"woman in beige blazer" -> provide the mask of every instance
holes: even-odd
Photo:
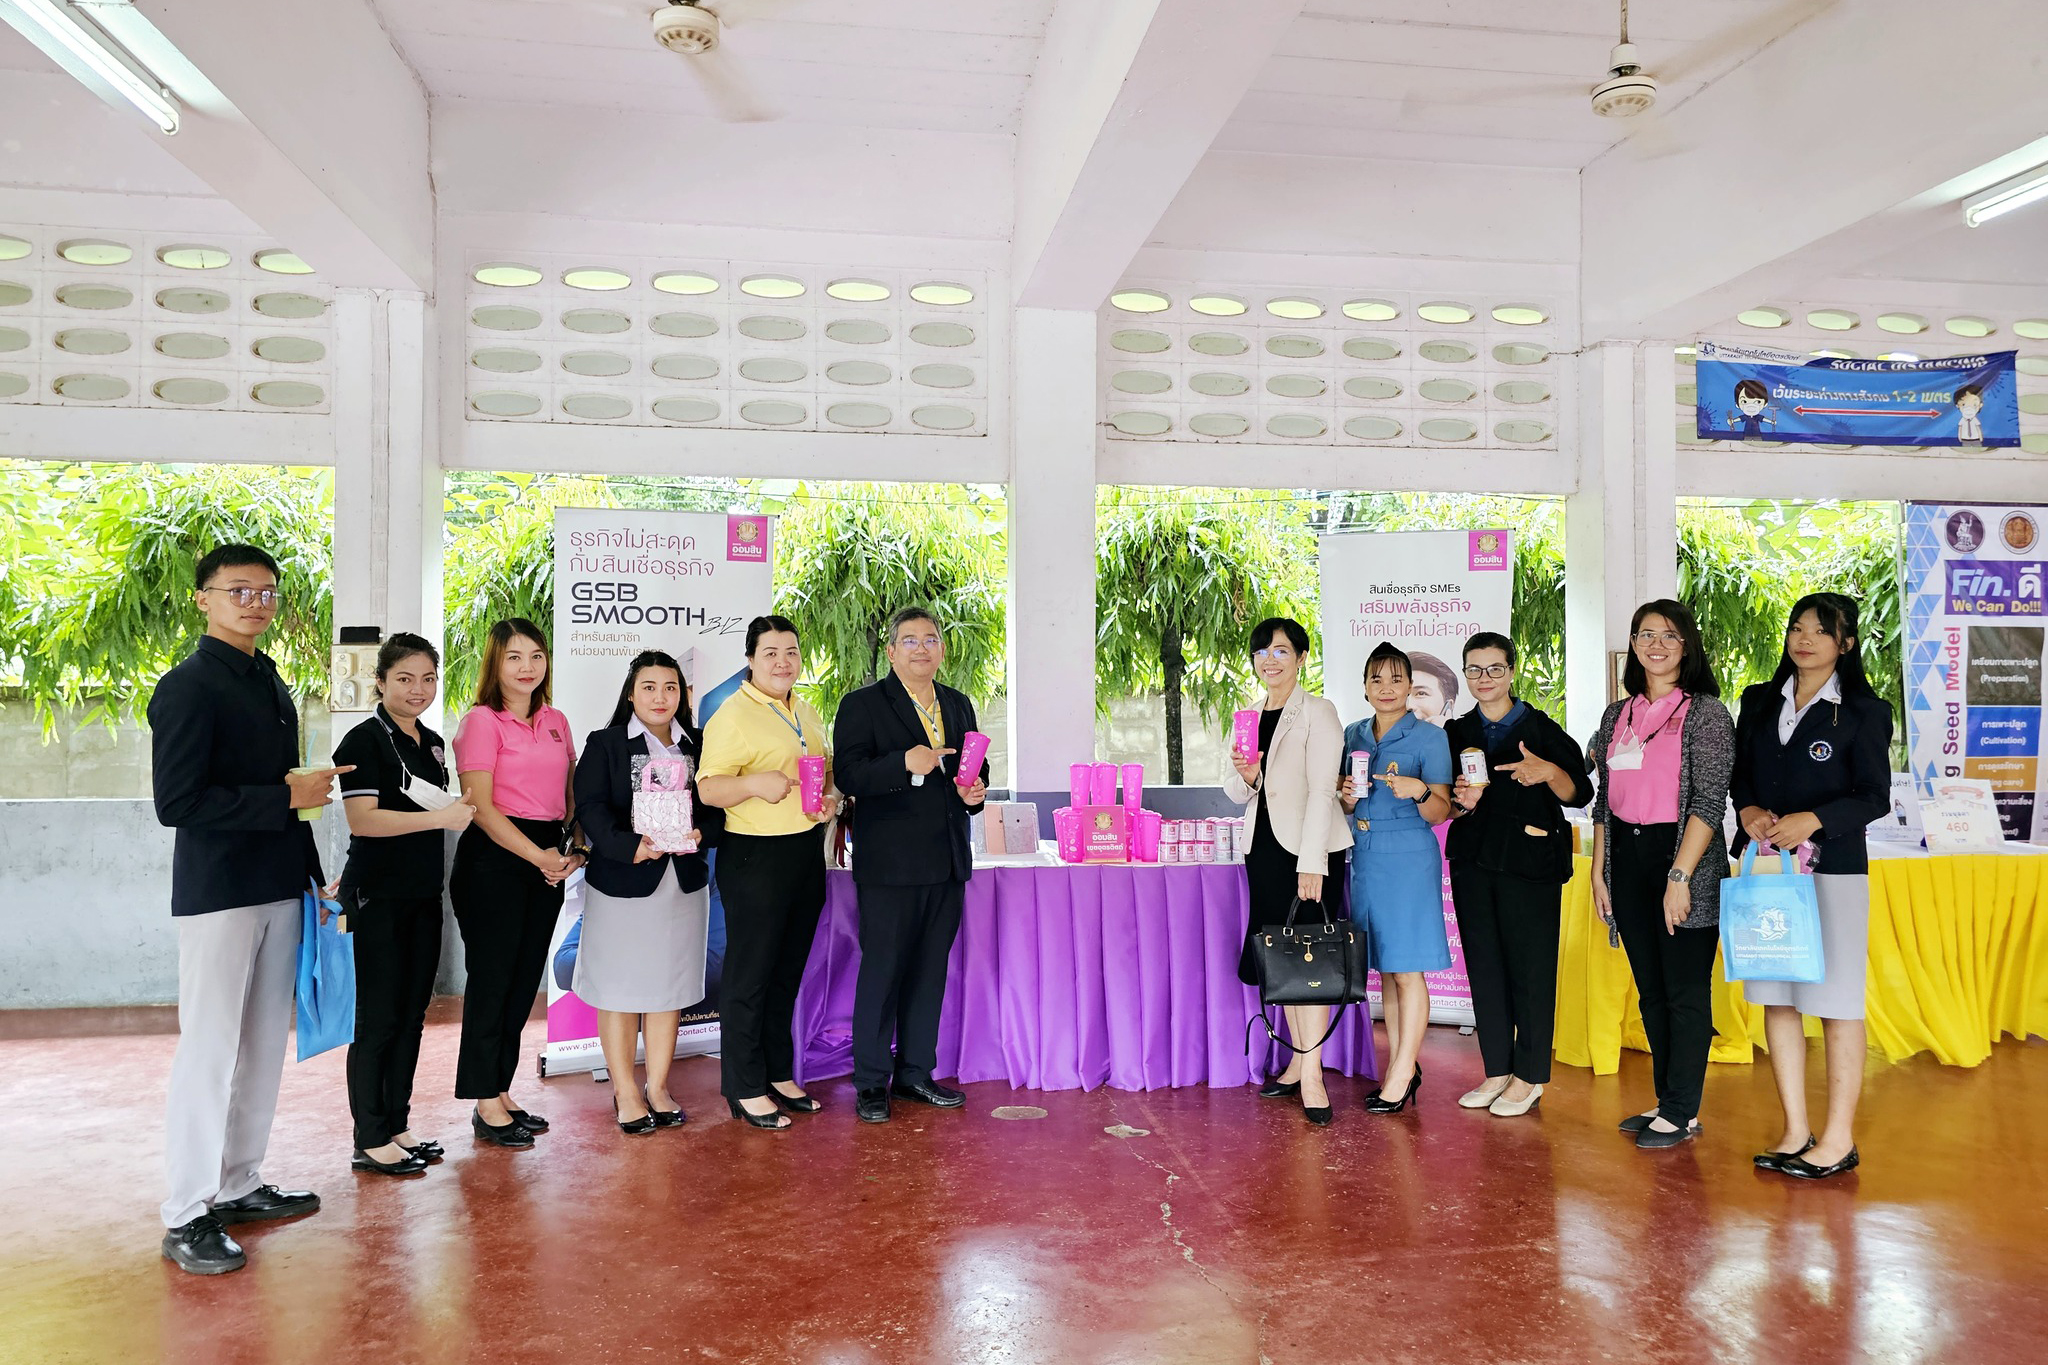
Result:
[[[1248,984],[1256,984],[1251,938],[1266,925],[1283,923],[1293,901],[1318,902],[1342,883],[1350,835],[1338,799],[1343,729],[1333,703],[1300,689],[1299,674],[1311,646],[1306,630],[1295,620],[1272,617],[1253,628],[1249,648],[1254,670],[1264,687],[1256,755],[1232,754],[1235,771],[1224,784],[1232,800],[1245,804],[1254,829],[1246,859],[1250,911],[1238,975]],[[1285,1071],[1259,1092],[1267,1098],[1300,1098],[1310,1123],[1327,1125],[1332,1118],[1318,1047],[1293,1054]],[[1320,1039],[1330,1023],[1328,1007],[1283,1007],[1290,1038],[1298,1042]]]

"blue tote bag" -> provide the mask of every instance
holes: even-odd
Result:
[[[322,899],[317,886],[302,893],[302,933],[297,970],[297,1058],[300,1062],[353,1041],[356,997],[356,979],[352,940],[340,929],[341,906]],[[324,905],[329,912],[327,923],[321,924],[320,908]]]
[[[1739,875],[1720,882],[1720,935],[1725,974],[1729,980],[1818,983],[1825,975],[1817,894],[1812,876],[1798,873],[1792,852],[1780,852],[1781,872],[1754,872],[1757,846],[1753,841],[1743,853]]]

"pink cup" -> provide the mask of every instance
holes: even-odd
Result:
[[[1144,766],[1140,764],[1124,764],[1121,769],[1122,791],[1122,803],[1135,816],[1141,809],[1144,786]]]
[[[1137,862],[1156,865],[1160,859],[1160,841],[1163,822],[1161,815],[1157,812],[1138,810],[1135,814],[1133,829],[1134,855]]]
[[[986,734],[970,731],[965,734],[961,743],[956,784],[963,789],[972,787],[980,776],[984,760],[990,744],[990,738]]]
[[[1082,861],[1083,855],[1080,818],[1074,808],[1062,808],[1054,813],[1055,833],[1059,855],[1063,862],[1078,863]]]
[[[1071,807],[1076,808],[1089,804],[1089,797],[1092,769],[1092,764],[1086,763],[1070,764],[1070,799]]]
[[[1110,763],[1095,763],[1091,770],[1087,804],[1102,806],[1115,805],[1117,792],[1118,766]]]
[[[1355,795],[1361,799],[1369,792],[1371,781],[1370,765],[1371,755],[1369,751],[1352,751],[1349,756],[1350,762],[1350,775],[1354,780]]]
[[[807,814],[818,814],[822,809],[825,782],[826,760],[822,755],[801,755],[798,762],[800,791],[803,811]]]
[[[1233,752],[1248,761],[1257,757],[1258,733],[1260,713],[1257,709],[1246,709],[1233,712]]]

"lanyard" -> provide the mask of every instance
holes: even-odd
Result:
[[[771,700],[765,702],[773,714],[795,733],[799,741],[800,750],[807,752],[807,739],[800,719],[795,719],[793,702],[788,712]]]
[[[915,696],[910,697],[923,722],[928,736],[934,745],[944,744],[945,733],[942,710],[938,704],[935,693],[934,707],[928,710]]]

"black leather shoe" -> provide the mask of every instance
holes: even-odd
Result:
[[[370,1156],[363,1149],[356,1149],[351,1160],[351,1166],[355,1171],[392,1176],[411,1176],[425,1173],[428,1163],[417,1155],[409,1155],[395,1162],[384,1162]]]
[[[547,1132],[551,1125],[547,1119],[521,1110],[508,1107],[507,1113],[514,1123],[526,1129],[532,1134],[539,1134]]]
[[[219,1219],[211,1215],[202,1215],[166,1232],[161,1242],[162,1255],[187,1272],[200,1275],[218,1275],[241,1269],[247,1262],[242,1248],[226,1231]]]
[[[1310,1124],[1316,1126],[1327,1126],[1334,1122],[1334,1108],[1327,1105],[1322,1107],[1310,1107],[1304,1106],[1304,1115]]]
[[[1300,1082],[1282,1082],[1276,1079],[1267,1082],[1258,1092],[1259,1097],[1269,1099],[1292,1098],[1300,1092]]]
[[[1858,1150],[1853,1147],[1840,1161],[1824,1167],[1815,1165],[1805,1160],[1803,1156],[1789,1156],[1778,1169],[1784,1174],[1806,1180],[1823,1180],[1855,1169],[1861,1164]]]
[[[617,1125],[622,1133],[629,1136],[649,1135],[656,1131],[658,1124],[650,1106],[649,1112],[634,1120],[617,1119],[618,1107],[616,1098],[613,1099],[613,1106]]]
[[[955,1108],[963,1106],[966,1097],[963,1092],[943,1086],[931,1081],[919,1082],[899,1082],[892,1085],[892,1092],[895,1097],[940,1108]]]
[[[423,1140],[416,1145],[406,1149],[412,1155],[430,1164],[438,1163],[446,1156],[445,1149],[437,1140]]]
[[[1655,1116],[1651,1115],[1636,1114],[1623,1118],[1618,1125],[1618,1130],[1629,1135],[1638,1134],[1647,1129]]]
[[[292,1218],[317,1212],[321,1205],[319,1196],[309,1191],[284,1191],[273,1185],[266,1184],[235,1200],[212,1205],[210,1214],[224,1224],[229,1224]]]
[[[883,1123],[891,1120],[890,1092],[887,1088],[876,1087],[857,1091],[856,1115],[859,1120],[866,1123]]]
[[[687,1121],[687,1113],[679,1107],[673,1110],[661,1110],[654,1107],[646,1090],[643,1087],[643,1099],[658,1128],[679,1127]]]
[[[1702,1126],[1698,1119],[1693,1119],[1685,1126],[1666,1132],[1647,1126],[1637,1133],[1635,1143],[1639,1149],[1652,1150],[1673,1148],[1697,1137],[1702,1132]]]
[[[488,1124],[479,1113],[472,1112],[472,1128],[477,1139],[487,1144],[513,1149],[523,1149],[532,1147],[534,1143],[532,1131],[515,1121],[501,1126]]]
[[[764,1115],[755,1113],[745,1108],[739,1100],[728,1097],[729,1110],[734,1118],[742,1120],[751,1127],[768,1131],[787,1131],[792,1125],[787,1117],[778,1109]]]
[[[1794,1152],[1783,1152],[1772,1149],[1753,1155],[1753,1164],[1757,1169],[1769,1171],[1781,1171],[1786,1160],[1793,1157],[1802,1156],[1817,1144],[1817,1138],[1810,1134],[1802,1146]]]
[[[793,1096],[782,1093],[771,1084],[768,1093],[780,1109],[790,1113],[803,1114],[814,1114],[823,1110],[823,1105],[814,1098],[807,1095]]]

